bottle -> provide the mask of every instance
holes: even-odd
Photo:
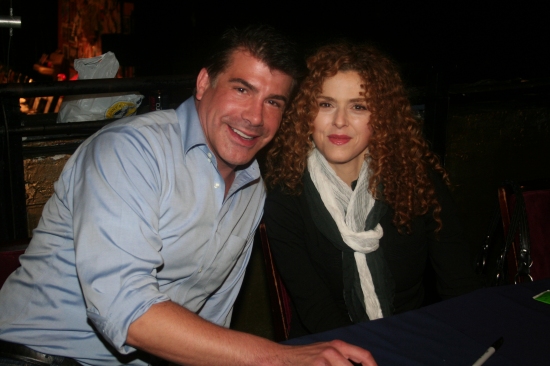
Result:
[[[165,109],[163,108],[166,104],[161,90],[156,90],[153,95],[151,95],[149,99],[150,105],[150,110],[152,111]]]

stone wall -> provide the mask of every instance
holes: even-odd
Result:
[[[32,231],[38,224],[42,211],[44,205],[53,193],[53,184],[58,178],[62,170],[70,155],[63,154],[54,156],[33,158],[24,160],[24,174],[26,194],[27,212],[27,219],[30,238],[32,235]]]

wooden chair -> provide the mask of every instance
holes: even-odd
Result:
[[[21,255],[24,253],[28,245],[27,243],[22,244],[17,244],[4,247],[0,247],[0,289],[8,277],[14,271],[20,266],[19,257]]]
[[[275,266],[272,255],[270,246],[267,235],[265,223],[262,221],[259,228],[259,232],[262,246],[267,273],[268,287],[274,324],[275,341],[283,341],[288,340],[291,320],[291,301],[286,289]]]
[[[550,278],[550,181],[539,181],[524,182],[518,185],[511,182],[501,185],[498,189],[498,196],[504,234],[508,247],[503,254],[506,258],[507,274],[509,283],[515,283]]]

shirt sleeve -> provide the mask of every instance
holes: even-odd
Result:
[[[159,253],[162,243],[159,233],[159,210],[160,182],[158,165],[152,148],[146,139],[131,127],[117,127],[101,133],[87,145],[83,147],[76,162],[73,177],[73,222],[77,272],[87,308],[87,315],[99,333],[121,353],[129,353],[135,349],[124,344],[130,324],[148,310],[151,305],[169,300],[168,296],[159,292],[159,287],[156,277],[156,269],[164,263]]]
[[[308,243],[309,236],[306,232],[307,224],[300,203],[297,197],[286,195],[279,191],[274,191],[269,193],[267,198],[264,219],[275,263],[288,290],[300,321],[307,331],[311,333],[316,333],[352,324],[348,314],[337,304],[329,287],[321,277],[317,271],[319,264],[314,264],[308,252],[308,245],[314,247],[315,243]],[[335,274],[341,280],[341,270]],[[296,324],[294,319],[291,324]]]

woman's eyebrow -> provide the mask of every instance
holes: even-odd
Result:
[[[366,99],[363,97],[358,97],[360,98],[355,98],[348,100],[348,102],[355,103],[361,103],[366,102]],[[322,99],[328,101],[335,102],[336,100],[335,98],[328,96],[320,95],[316,98],[318,99]]]
[[[337,100],[333,98],[328,96],[320,95],[316,98],[321,99],[323,99],[329,101],[335,101]]]

